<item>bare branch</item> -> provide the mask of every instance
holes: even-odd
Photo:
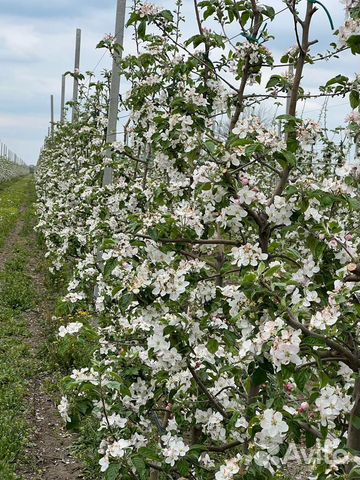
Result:
[[[188,367],[194,379],[198,385],[200,389],[206,396],[214,407],[224,418],[225,419],[229,417],[228,413],[225,411],[223,407],[213,395],[212,395],[204,384],[194,368],[188,363]]]

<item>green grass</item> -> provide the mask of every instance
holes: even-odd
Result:
[[[35,245],[32,230],[36,220],[36,214],[34,210],[35,192],[31,177],[25,177],[15,181],[0,185],[0,252],[17,221],[21,221],[22,227],[16,239],[16,244],[11,246],[11,255],[0,269],[0,480],[18,480],[16,473],[25,464],[27,469],[33,460],[25,455],[25,451],[31,437],[31,426],[28,422],[29,414],[33,406],[29,404],[29,388],[33,379],[44,373],[50,374],[45,388],[53,398],[58,400],[62,394],[62,378],[75,367],[87,366],[94,349],[94,339],[58,338],[57,333],[61,324],[79,320],[85,323],[90,320],[87,312],[81,312],[72,316],[61,311],[61,298],[66,289],[68,271],[64,271],[61,275],[54,276],[47,274],[48,264],[42,255],[41,246]],[[81,427],[80,435],[81,439],[74,447],[75,453],[85,464],[86,479],[98,479],[97,451],[99,440],[97,425],[92,418],[88,418]],[[43,341],[35,356],[30,346],[31,331],[28,326],[27,311],[43,307],[44,294],[50,302],[58,300],[58,306],[55,310],[57,318],[47,322],[43,316],[39,326],[44,336]],[[45,290],[40,292],[42,297],[40,302],[33,284],[36,280],[36,270],[45,280]],[[5,250],[9,252],[9,244]]]
[[[24,203],[26,204],[30,194],[31,194],[32,181],[32,177],[26,176],[12,181],[0,184],[0,248],[3,246],[6,239],[14,227],[21,214],[21,208]]]
[[[0,478],[4,480],[11,480],[16,478],[15,471],[15,466],[21,455],[27,440],[28,430],[26,419],[26,405],[27,379],[33,371],[33,366],[29,348],[26,342],[28,332],[26,324],[18,313],[4,307],[0,305],[0,426]]]
[[[34,306],[36,299],[35,292],[30,278],[26,272],[30,251],[21,244],[13,246],[10,258],[6,262],[3,269],[0,273],[0,476],[1,480],[14,480],[18,478],[15,473],[17,463],[22,459],[24,450],[28,440],[29,427],[27,423],[28,397],[29,380],[38,368],[37,361],[31,354],[29,343],[30,332],[23,313]],[[33,186],[29,177],[25,177],[15,181],[0,185],[0,245],[4,245],[6,239],[21,216],[24,220],[27,215],[27,211],[23,212],[22,205],[28,203],[33,193]],[[23,231],[18,237],[23,240]]]
[[[9,234],[13,229],[21,213],[21,208],[24,202],[30,193],[32,178],[33,177],[28,176],[22,177],[12,181],[0,184],[0,248],[3,246],[5,241]]]
[[[35,296],[34,290],[31,282],[31,278],[25,273],[25,269],[27,262],[27,256],[25,251],[21,249],[18,249],[14,252],[15,256],[6,263],[4,271],[0,273],[0,304],[5,307],[17,311],[25,311],[30,309],[34,306]]]
[[[4,271],[0,276],[0,413],[0,478],[6,480],[15,479],[15,466],[22,452],[27,439],[28,429],[26,418],[28,379],[32,376],[36,368],[35,361],[31,354],[28,342],[29,331],[22,313],[34,303],[34,294],[29,281],[24,272],[24,253],[17,252],[12,260],[7,263]]]

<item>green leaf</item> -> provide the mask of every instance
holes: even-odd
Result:
[[[311,376],[311,372],[305,368],[301,368],[299,371],[295,371],[294,374],[294,379],[297,386],[301,391],[303,391]]]
[[[146,22],[147,21],[143,20],[139,23],[137,31],[139,38],[144,39],[146,32]]]
[[[255,283],[257,279],[257,275],[253,272],[247,272],[242,279],[242,284],[243,286],[247,286]]]
[[[146,470],[147,470],[146,465],[142,457],[138,455],[131,457],[131,460],[135,468],[139,474],[141,478],[145,478]]]
[[[258,386],[263,384],[266,382],[267,378],[267,373],[264,369],[260,368],[257,368],[254,373],[252,377],[252,379],[254,386]]]
[[[246,11],[242,13],[240,20],[242,26],[245,27],[245,26],[248,21],[250,17],[250,12],[248,11]]]
[[[308,448],[312,448],[316,443],[316,436],[310,432],[306,431],[305,434],[305,439],[306,447]]]
[[[356,467],[352,469],[349,475],[349,479],[353,479],[358,480],[356,479],[360,478],[360,467],[357,467],[356,465]]]
[[[176,467],[179,472],[182,476],[188,476],[190,469],[190,467],[188,463],[185,459],[181,459],[176,463]]]
[[[117,480],[120,472],[120,465],[118,464],[110,464],[109,467],[106,472],[105,479],[108,480]]]
[[[266,15],[268,18],[273,19],[275,16],[276,15],[275,10],[273,7],[269,6],[263,6],[262,10],[262,14]]]
[[[263,273],[266,269],[267,265],[263,262],[260,262],[258,266],[258,269],[257,270],[259,275]]]
[[[159,457],[155,451],[150,448],[145,447],[141,447],[140,449],[139,447],[138,453],[143,457],[150,460],[158,461],[159,459]]]
[[[290,151],[286,150],[287,151],[282,151],[277,153],[276,156],[277,159],[281,160],[285,160],[286,163],[291,166],[295,166],[296,164],[296,158],[295,154]]]
[[[203,35],[197,34],[190,38],[186,41],[186,45],[190,45],[192,43],[194,47],[195,48],[200,45],[200,44],[205,42],[205,36]]]
[[[272,75],[266,85],[266,88],[273,88],[281,83],[281,81],[282,77],[279,75]]]
[[[255,153],[255,152],[263,150],[262,149],[262,144],[258,143],[254,143],[246,147],[245,152],[246,156],[250,156],[249,157]]]
[[[160,234],[156,228],[152,228],[148,230],[148,233],[152,240],[156,241],[160,238]]]
[[[293,116],[288,114],[284,114],[277,116],[278,121],[279,120],[283,120],[294,121],[296,120],[296,117]]]
[[[351,108],[354,109],[358,107],[360,102],[359,101],[359,92],[354,90],[353,89],[350,93],[349,97]]]
[[[134,24],[139,20],[140,16],[140,14],[139,13],[134,11],[135,12],[132,12],[127,23],[127,26],[130,26]]]
[[[217,351],[219,347],[219,344],[217,340],[213,338],[211,338],[207,343],[207,348],[210,353],[215,354]]]
[[[255,386],[257,386],[265,383],[268,379],[268,374],[273,374],[274,372],[273,366],[269,361],[265,360],[257,366],[257,367],[252,375],[252,381]]]
[[[167,20],[171,22],[172,20],[173,22],[173,15],[170,10],[164,10],[161,12],[161,16]]]
[[[313,346],[325,347],[326,345],[326,343],[324,341],[324,340],[312,337],[307,337],[302,340],[302,345]]]
[[[205,143],[205,145],[209,152],[213,154],[215,152],[216,146],[214,142],[210,140],[206,140]]]
[[[282,267],[281,265],[278,265],[270,268],[264,273],[264,277],[268,278],[276,274]]]
[[[201,189],[201,190],[206,191],[212,190],[211,189],[213,185],[212,184],[212,183],[209,182],[207,183],[202,184]]]
[[[210,16],[216,11],[215,6],[211,5],[210,4],[206,10],[203,15],[205,21],[209,16]]]
[[[360,54],[360,35],[354,35],[348,38],[347,43],[350,47],[353,54]]]
[[[345,85],[349,79],[346,76],[339,74],[328,81],[325,86],[327,87],[336,84]]]
[[[108,277],[117,264],[117,259],[113,258],[110,258],[106,263],[104,269],[104,277]]]

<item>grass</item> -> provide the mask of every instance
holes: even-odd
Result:
[[[2,248],[6,245],[5,251],[9,258],[0,266],[0,480],[19,480],[16,474],[22,466],[31,467],[33,459],[26,455],[26,449],[31,439],[31,426],[28,422],[29,412],[34,406],[28,404],[30,381],[45,372],[49,376],[45,388],[52,397],[58,400],[61,395],[62,377],[70,372],[75,367],[87,366],[94,348],[92,339],[58,338],[57,333],[60,325],[73,321],[88,321],[86,312],[72,316],[61,312],[61,298],[66,289],[68,271],[56,276],[47,275],[47,261],[41,256],[41,246],[33,245],[33,234],[32,230],[36,217],[34,209],[35,192],[31,177],[26,177],[4,184],[0,184],[0,258]],[[38,298],[32,279],[28,274],[35,264],[36,270],[45,274],[46,284],[44,293],[49,300],[58,299],[58,307],[55,311],[57,317],[50,322],[42,322],[41,327],[45,338],[41,347],[35,356],[30,345],[31,333],[28,322],[27,312],[41,307],[43,300]],[[96,422],[89,416],[81,427],[79,443],[74,446],[74,453],[84,462],[86,478],[90,480],[98,478],[97,451],[99,435]],[[20,220],[22,227],[13,245],[6,244],[6,240]]]
[[[31,309],[34,305],[34,290],[31,284],[31,278],[25,273],[25,269],[27,262],[27,252],[20,248],[16,248],[14,255],[5,265],[4,271],[0,273],[0,303],[2,306],[15,311],[25,311]]]
[[[14,245],[14,249],[0,274],[0,479],[5,480],[14,480],[18,478],[15,473],[15,468],[23,454],[28,439],[29,427],[26,420],[27,408],[28,379],[32,377],[38,367],[36,360],[32,357],[29,344],[30,333],[23,313],[32,307],[37,299],[30,279],[26,273],[26,267],[30,253],[22,246]],[[25,215],[21,208],[30,198],[33,187],[29,178],[25,177],[18,180],[0,186],[0,245],[3,246],[7,237],[19,219]]]
[[[32,178],[27,176],[12,181],[0,184],[0,248],[3,246],[6,239],[14,227],[21,214],[21,208],[24,202],[30,193]]]
[[[33,366],[28,344],[26,342],[28,335],[27,325],[18,313],[0,305],[0,431],[0,478],[7,480],[15,479],[15,465],[22,453],[27,441],[28,427],[26,420],[26,405],[27,379],[33,371]]]

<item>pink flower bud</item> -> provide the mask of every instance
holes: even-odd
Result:
[[[351,241],[353,239],[353,235],[350,233],[349,233],[345,236],[345,240],[347,241]]]
[[[167,412],[168,411],[172,411],[173,405],[172,403],[168,403],[165,408]]]
[[[299,411],[301,413],[302,413],[306,412],[309,408],[309,403],[307,402],[303,402],[300,404]]]
[[[290,382],[288,382],[285,386],[285,390],[288,392],[292,392],[294,390],[295,386],[295,385]]]
[[[249,179],[245,177],[241,177],[241,183],[244,185],[248,185],[249,183]]]

